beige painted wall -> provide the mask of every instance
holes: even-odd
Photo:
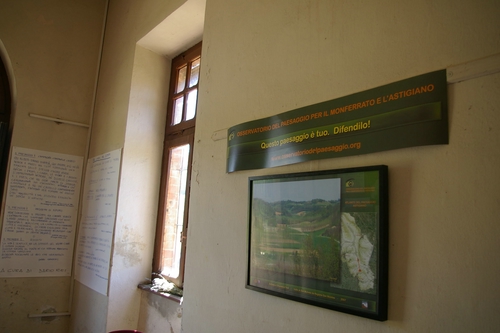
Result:
[[[101,36],[104,18],[104,0],[58,1],[2,0],[0,4],[0,37],[6,57],[10,59],[13,87],[17,91],[12,144],[14,146],[80,156],[85,156],[89,129],[63,124],[59,125],[53,122],[29,117],[32,113],[89,124],[91,115]],[[44,311],[66,312],[70,310],[71,277],[54,277],[52,278],[2,278],[0,292],[0,331],[5,333],[24,332],[39,332],[62,333],[68,331],[70,318],[67,316],[44,318],[28,318],[28,314],[40,314]]]
[[[185,1],[111,1],[109,11],[102,64],[99,75],[98,90],[95,112],[93,101],[99,62],[102,31],[107,4],[105,0],[66,3],[61,1],[3,1],[0,6],[0,39],[11,60],[18,94],[13,145],[64,153],[86,156],[89,130],[70,127],[27,117],[32,112],[90,124],[92,112],[94,116],[90,152],[91,157],[114,149],[123,148],[123,166],[114,251],[109,299],[76,281],[72,290],[71,278],[15,279],[3,279],[0,323],[5,332],[29,331],[48,332],[98,332],[121,328],[135,328],[138,322],[140,301],[137,285],[150,275],[161,152],[163,134],[169,60],[140,47],[135,43]],[[45,320],[27,318],[27,312],[38,313],[52,308],[59,312],[69,311],[71,296],[71,324],[68,316]],[[181,326],[179,317],[174,325]]]
[[[143,1],[125,0],[111,0],[107,19],[102,61],[93,125],[90,156],[96,156],[116,149],[123,148],[127,123],[132,75],[136,43],[186,0],[172,0],[168,1],[154,0]]]
[[[13,1],[8,0],[0,2],[0,26],[1,38],[11,62],[17,93],[15,116],[15,125],[12,145],[17,146],[83,156],[85,152],[88,132],[85,128],[61,125],[29,117],[29,112],[89,124],[96,76],[104,9],[103,0],[77,1],[71,4],[55,0],[44,3],[29,0]]]
[[[184,333],[241,332],[375,331],[380,332],[493,332],[500,324],[495,296],[500,293],[495,274],[500,268],[497,245],[499,204],[497,192],[499,178],[493,176],[500,166],[499,101],[500,74],[449,85],[450,145],[419,147],[354,157],[318,161],[271,169],[225,174],[226,141],[212,141],[213,132],[253,119],[262,118],[500,52],[500,9],[495,0],[466,1],[388,1],[370,2],[277,0],[272,2],[246,0],[208,0],[205,25],[196,140],[184,304],[178,304],[136,291],[136,283],[147,277],[156,210],[157,178],[164,101],[159,98],[168,60],[137,46],[137,42],[185,2],[180,0],[166,2],[161,0],[111,0],[95,107],[89,157],[124,148],[109,298],[101,295],[75,281],[71,322],[65,317],[50,321],[28,319],[26,313],[43,311],[48,305],[62,311],[69,301],[70,278],[2,279],[0,294],[0,327],[6,332],[103,332],[121,328],[139,328],[151,333],[172,329],[178,333],[181,316]],[[387,164],[390,169],[390,274],[389,321],[380,323],[245,290],[247,207],[247,182],[248,176],[368,165]],[[84,156],[88,132],[27,117],[30,111],[87,123],[91,114],[105,1],[11,1],[0,1],[0,38],[12,62],[18,94],[13,145]]]
[[[500,292],[497,276],[500,268],[498,237],[500,226],[497,222],[500,211],[498,191],[500,180],[496,173],[500,166],[500,73],[449,86],[450,144],[397,150],[361,156],[324,160],[271,169],[225,173],[226,141],[212,141],[213,132],[247,121],[269,116],[494,54],[500,53],[500,7],[497,1],[329,1],[246,1],[208,0],[206,13],[192,189],[183,316],[183,333],[238,332],[493,332],[500,326],[499,305],[495,298]],[[378,322],[294,302],[245,289],[247,226],[247,181],[249,176],[371,165],[388,164],[390,172],[390,256],[389,321]]]
[[[137,287],[138,283],[150,277],[154,244],[159,186],[161,167],[167,100],[164,93],[168,90],[170,67],[170,60],[137,45],[135,56],[125,142],[119,194],[119,201],[114,243],[113,262],[110,278],[108,321],[108,330],[129,327],[136,327],[138,323],[141,291]]]
[[[170,59],[137,45],[138,41],[183,4],[183,0],[168,1],[154,0],[140,1],[109,1],[109,6],[103,52],[89,156],[95,156],[117,149],[123,149],[114,238],[112,253],[108,296],[101,295],[78,283],[73,296],[74,311],[71,324],[71,332],[97,332],[136,328],[146,321],[141,317],[141,293],[136,286],[150,277],[156,220],[162,150],[170,64]],[[174,326],[180,326],[180,318],[175,318]]]
[[[181,332],[182,305],[176,302],[147,292],[143,292],[141,295],[141,309],[137,329],[142,332],[153,333],[162,333],[164,332],[177,333]]]

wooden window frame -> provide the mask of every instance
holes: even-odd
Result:
[[[199,93],[199,76],[198,83],[192,87],[188,86],[189,79],[191,72],[191,66],[187,66],[185,89],[179,93],[175,93],[179,69],[201,57],[201,48],[202,44],[201,42],[176,57],[172,61],[169,94],[167,106],[167,118],[165,134],[159,200],[154,252],[152,266],[153,278],[162,271],[162,260],[163,248],[165,237],[165,227],[167,218],[166,209],[166,205],[169,185],[168,182],[170,154],[171,149],[186,144],[190,144],[189,159],[187,170],[187,180],[184,204],[182,236],[181,237],[181,250],[178,277],[164,277],[182,289],[183,284],[187,243],[187,236],[189,209],[189,199],[191,179],[194,138],[196,118],[196,112],[194,118],[190,120],[185,120],[187,107],[187,94],[197,88]],[[174,101],[182,95],[184,95],[183,113],[182,120],[179,124],[173,126],[174,118]]]
[[[169,92],[169,96],[167,108],[168,112],[166,130],[166,135],[170,135],[180,131],[182,131],[195,126],[196,118],[190,120],[184,121],[177,125],[172,125],[174,114],[173,110],[174,106],[174,101],[182,95],[184,95],[184,100],[187,101],[187,97],[188,93],[198,88],[198,84],[190,88],[186,84],[186,88],[182,92],[178,93],[175,92],[178,71],[188,62],[201,57],[201,42],[200,42],[185,52],[176,57],[172,61],[172,65]],[[183,106],[183,119],[185,115],[187,107],[187,103],[186,101]],[[190,77],[191,69],[188,65],[186,79]]]

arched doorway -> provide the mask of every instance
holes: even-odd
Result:
[[[10,135],[8,134],[11,115],[11,92],[6,68],[1,57],[0,58],[0,204],[2,199],[4,186],[6,178],[7,165],[9,150]]]

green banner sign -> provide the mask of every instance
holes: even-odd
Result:
[[[447,91],[446,70],[440,70],[340,98],[297,109],[267,118],[252,121],[231,127],[228,131],[227,172],[274,167],[319,159],[357,155],[422,145],[448,144]]]

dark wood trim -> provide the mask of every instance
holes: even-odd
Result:
[[[11,93],[8,75],[2,59],[0,57],[0,123],[4,123],[3,127],[7,130],[0,139],[1,148],[0,149],[0,203],[2,202],[4,185],[5,185],[6,177],[11,138],[10,132],[11,124],[10,126],[12,104],[11,97]]]

